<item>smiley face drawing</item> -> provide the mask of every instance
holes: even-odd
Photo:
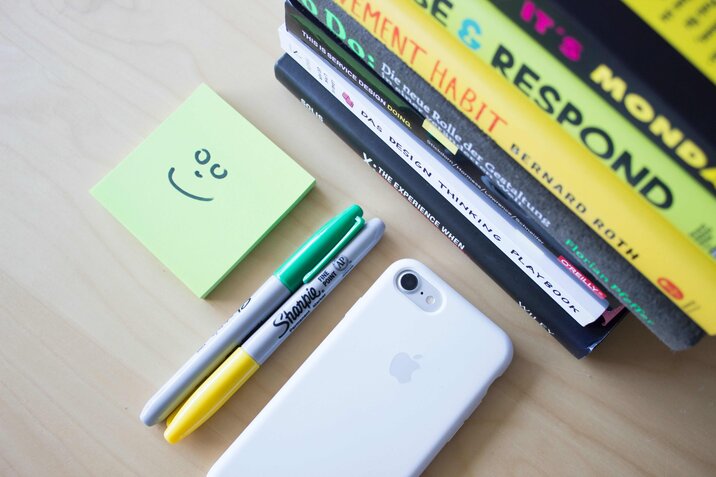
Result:
[[[184,187],[178,185],[174,178],[176,167],[171,167],[168,172],[168,179],[171,185],[178,191],[189,198],[200,201],[205,201],[207,202],[215,199],[212,197],[205,197],[191,193]],[[214,163],[209,169],[209,173],[215,180],[221,180],[227,177],[228,171],[222,167],[219,163]],[[194,155],[195,161],[201,166],[207,165],[211,160],[211,155],[208,150],[203,148],[196,151]],[[198,168],[193,174],[199,179],[203,179],[205,177]]]

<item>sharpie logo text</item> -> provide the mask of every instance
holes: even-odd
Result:
[[[278,338],[278,339],[282,339],[294,324],[298,324],[306,316],[308,311],[312,309],[312,304],[324,294],[312,287],[309,288],[305,289],[298,299],[288,311],[284,311],[273,321],[273,325],[278,328],[283,328]]]

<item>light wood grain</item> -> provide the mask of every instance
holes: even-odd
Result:
[[[282,19],[282,4],[277,1],[60,0],[46,1],[1,0],[0,9],[0,319],[0,475],[202,475],[390,262],[409,255],[425,262],[508,332],[516,349],[513,365],[427,471],[427,475],[716,475],[716,348],[712,339],[678,355],[670,352],[633,318],[628,318],[589,359],[575,360],[525,314],[509,297],[292,97],[273,77],[273,64],[280,54],[276,30]],[[90,196],[88,190],[157,126],[201,81],[206,82],[317,178],[317,187],[206,301],[197,299]],[[352,201],[363,205],[367,216],[381,216],[388,225],[386,238],[355,272],[210,422],[181,444],[172,447],[163,441],[161,426],[146,429],[137,418],[146,399],[314,228]]]

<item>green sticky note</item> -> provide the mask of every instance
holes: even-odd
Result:
[[[91,190],[92,195],[162,262],[198,296],[205,297],[305,195],[316,182],[310,175],[206,85],[202,85],[135,150]]]

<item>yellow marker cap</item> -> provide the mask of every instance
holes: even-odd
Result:
[[[170,443],[174,444],[190,434],[199,427],[217,411],[261,366],[242,348],[238,348],[210,375],[167,421],[167,428],[164,433],[165,439]]]

